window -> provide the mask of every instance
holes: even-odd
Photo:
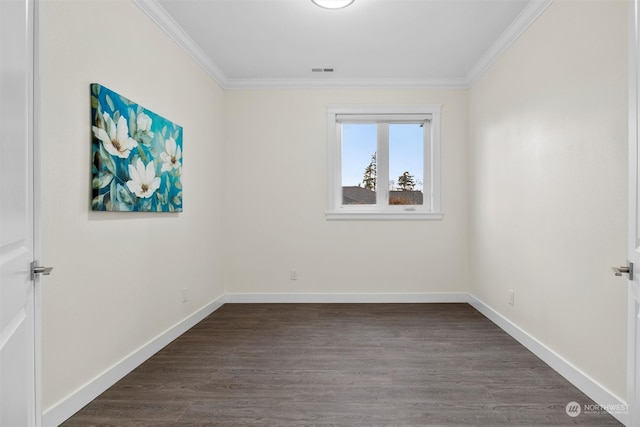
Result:
[[[336,106],[328,108],[329,162],[329,209],[326,219],[441,219],[440,204],[440,105],[419,105],[415,106]]]

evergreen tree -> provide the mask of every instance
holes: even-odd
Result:
[[[364,188],[374,191],[376,191],[377,168],[376,155],[375,151],[371,158],[371,162],[365,169],[362,183],[364,184]]]
[[[403,191],[413,191],[415,187],[416,183],[413,175],[410,175],[408,171],[405,171],[402,175],[398,177],[397,184],[398,184],[398,188]]]

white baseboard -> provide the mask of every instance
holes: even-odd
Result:
[[[43,427],[57,426],[98,396],[169,343],[226,303],[468,303],[560,374],[604,409],[615,408],[610,413],[623,424],[627,422],[628,412],[616,410],[626,406],[626,402],[614,395],[576,367],[480,300],[468,293],[341,293],[332,294],[318,293],[231,293],[225,294],[155,338],[69,396],[45,411],[42,420]]]
[[[220,307],[225,303],[224,294],[169,329],[148,342],[113,366],[61,401],[44,411],[42,418],[42,427],[55,427],[59,425],[78,411],[160,350]]]
[[[434,293],[226,293],[226,303],[469,303],[469,294],[464,292],[448,293]]]
[[[472,295],[469,295],[469,304],[524,346],[594,401],[602,408],[609,411],[617,420],[626,425],[629,413],[625,401],[616,396],[569,362],[496,311],[483,302]]]

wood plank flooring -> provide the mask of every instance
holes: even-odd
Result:
[[[227,304],[166,347],[65,422],[63,426],[431,426],[548,426],[581,425],[606,426],[621,425],[610,414],[593,411],[570,418],[566,412],[566,405],[574,400],[583,407],[593,402],[521,345],[467,304]]]

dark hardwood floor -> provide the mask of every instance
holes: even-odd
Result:
[[[567,416],[566,405],[573,400],[583,406],[595,403],[491,322],[467,304],[226,304],[132,372],[64,423],[63,426],[432,426],[505,426],[620,425],[610,414],[593,411],[573,417]]]

